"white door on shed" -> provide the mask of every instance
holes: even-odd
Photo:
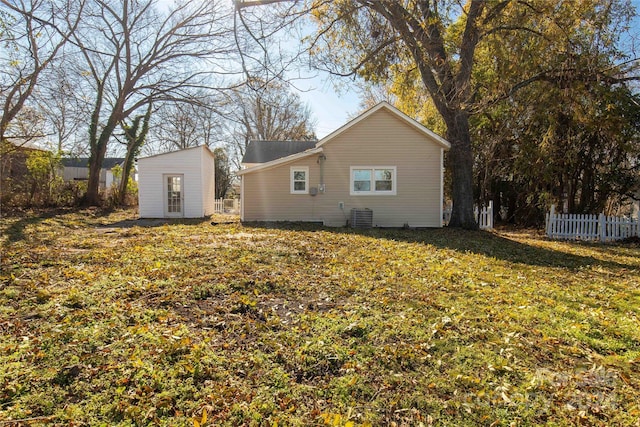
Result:
[[[165,217],[184,217],[184,175],[163,175],[164,183],[164,199]]]

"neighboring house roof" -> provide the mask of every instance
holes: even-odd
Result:
[[[85,168],[89,167],[89,158],[61,158],[61,164],[65,167],[72,167]],[[126,160],[123,158],[104,158],[102,165],[102,169],[111,169],[117,165],[121,164]]]
[[[305,151],[314,148],[318,141],[315,140],[311,141],[251,141],[247,147],[241,163],[248,164],[265,163]]]
[[[261,163],[238,172],[237,175],[244,175],[244,174],[273,167],[283,163],[287,163],[310,155],[323,152],[322,146],[344,132],[381,109],[386,109],[407,124],[426,136],[440,146],[445,150],[451,149],[451,144],[443,138],[388,103],[383,101],[361,114],[338,129],[313,144],[314,150],[310,149],[284,157],[276,158],[272,160],[263,162],[248,162],[243,159],[243,163]],[[249,151],[249,147],[247,147],[247,152]]]

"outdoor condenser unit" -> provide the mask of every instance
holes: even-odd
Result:
[[[351,209],[351,217],[350,226],[353,228],[372,228],[373,224],[373,211],[367,208],[365,209],[357,209],[353,208],[355,209]]]

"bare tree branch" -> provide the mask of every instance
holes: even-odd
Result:
[[[218,74],[218,69],[208,66],[206,62],[218,62],[220,69],[230,69],[233,52],[229,39],[231,29],[223,24],[227,16],[222,11],[221,6],[207,2],[183,2],[163,16],[155,7],[155,2],[151,0],[140,1],[126,0],[119,4],[102,0],[96,1],[74,42],[80,49],[91,74],[96,92],[95,105],[90,127],[90,172],[87,196],[88,204],[98,204],[99,170],[106,152],[108,143],[117,125],[123,122],[141,108],[164,101],[184,100],[192,96],[191,89],[201,87],[211,88],[211,77]]]
[[[61,2],[53,3],[50,9],[45,7],[49,4],[39,0],[12,2],[5,0],[0,0],[0,4],[14,14],[15,22],[14,27],[19,33],[13,39],[7,40],[22,54],[21,59],[16,61],[9,58],[2,58],[9,63],[4,65],[4,75],[0,84],[0,94],[3,106],[3,111],[0,120],[0,141],[4,141],[8,127],[24,107],[27,100],[32,95],[42,71],[50,64],[77,29],[84,6],[84,1],[75,2]],[[60,15],[67,16],[66,26],[62,27],[57,23]],[[15,26],[24,25],[20,30]],[[72,3],[76,5],[75,9],[71,7]]]

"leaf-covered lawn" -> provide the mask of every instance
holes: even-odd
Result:
[[[2,218],[0,313],[0,426],[22,419],[24,425],[195,425],[309,425],[484,426],[575,425],[638,426],[640,417],[640,249],[637,244],[599,245],[548,241],[530,232],[466,232],[458,230],[352,230],[290,225],[278,226],[243,225],[227,216],[206,220],[140,223],[132,210],[105,215],[87,211],[52,216]]]

